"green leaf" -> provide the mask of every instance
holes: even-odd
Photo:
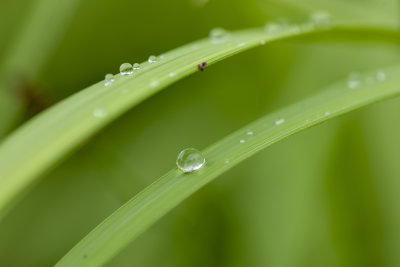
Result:
[[[197,65],[205,60],[210,65],[218,61],[235,54],[263,44],[266,42],[324,31],[331,31],[327,29],[319,29],[306,24],[302,27],[296,26],[287,26],[272,35],[268,34],[262,29],[253,29],[229,34],[229,38],[223,42],[211,42],[208,38],[182,47],[165,54],[164,59],[160,59],[158,63],[143,63],[140,70],[129,76],[116,75],[114,83],[110,86],[104,86],[104,80],[66,99],[28,122],[5,140],[0,146],[0,218],[19,195],[36,182],[38,177],[53,166],[74,149],[87,138],[95,133],[126,111],[172,83],[198,70]],[[394,33],[383,29],[354,27],[338,28],[345,31],[364,30],[381,33]]]
[[[205,150],[206,165],[196,172],[185,174],[176,169],[170,171],[133,198],[109,217],[91,232],[66,255],[56,266],[100,266],[107,262],[135,238],[157,220],[197,190],[206,184],[242,161],[263,149],[291,135],[333,118],[369,104],[388,98],[400,95],[400,65],[377,73],[368,73],[360,78],[361,85],[355,88],[350,88],[347,80],[336,83],[318,94],[296,104],[264,117],[223,139]],[[379,81],[378,77],[386,77],[386,81]]]
[[[292,26],[272,36],[266,34],[263,29],[248,30],[236,33],[232,33],[227,41],[214,43],[207,39],[184,46],[165,54],[164,59],[160,59],[158,63],[142,63],[140,70],[129,76],[116,75],[114,83],[110,86],[105,87],[104,80],[68,98],[29,121],[4,141],[0,146],[0,217],[8,207],[19,194],[36,181],[37,177],[54,165],[86,139],[129,109],[174,82],[198,70],[197,65],[205,60],[210,65],[224,58],[260,45],[266,42],[290,37],[318,30],[310,28],[294,31]]]
[[[0,65],[0,94],[4,95],[0,100],[0,106],[1,110],[0,114],[2,123],[0,126],[0,136],[5,133],[20,114],[23,106],[15,89],[21,82],[20,79],[24,82],[32,82],[39,74],[39,73],[60,42],[81,0],[64,0],[60,1],[44,0],[37,0],[33,5],[29,13],[22,26],[10,43],[7,51]]]

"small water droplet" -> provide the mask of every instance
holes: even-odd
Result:
[[[380,72],[377,72],[376,76],[379,81],[385,81],[386,79],[386,73],[382,71],[378,71]]]
[[[93,113],[94,117],[98,118],[102,118],[106,116],[107,114],[107,113],[104,109],[100,108],[97,108],[93,110]]]
[[[139,70],[140,68],[140,64],[138,63],[134,63],[133,66],[134,71],[135,70]]]
[[[229,159],[225,159],[224,163],[225,161],[225,164],[229,164],[230,162],[230,160]]]
[[[286,120],[282,118],[280,119],[279,119],[275,121],[275,125],[279,125],[284,123],[285,121]]]
[[[330,28],[332,25],[332,19],[331,15],[327,12],[323,11],[319,11],[312,14],[311,14],[310,18],[310,22],[316,26],[314,27],[321,28]]]
[[[278,34],[282,31],[282,26],[279,24],[274,22],[270,22],[265,25],[265,30],[268,35],[274,36]]]
[[[177,158],[176,163],[177,167],[182,171],[185,173],[189,173],[199,169],[205,164],[205,159],[203,155],[199,150],[192,148],[187,148],[180,152]]]
[[[362,84],[361,81],[361,77],[359,73],[353,72],[354,73],[350,73],[347,84],[350,89],[354,89],[358,87]]]
[[[161,54],[159,57],[160,60],[164,60],[166,56],[164,55],[166,54]]]
[[[219,43],[224,42],[229,39],[229,34],[225,29],[221,28],[215,28],[210,31],[209,37],[212,43]]]
[[[242,144],[246,142],[244,139],[241,139],[239,142]]]
[[[176,73],[174,72],[172,72],[170,73],[169,74],[170,77],[175,77],[176,75]]]
[[[105,77],[105,81],[104,85],[106,86],[110,86],[114,81],[114,77],[113,74],[106,74]]]
[[[159,84],[159,82],[158,81],[154,81],[150,83],[150,86],[153,87],[153,88],[158,86]]]
[[[152,55],[151,55],[148,60],[149,63],[155,63],[159,60],[158,59],[156,56]]]
[[[249,130],[248,132],[247,130],[247,135],[251,136],[255,133],[253,131]]]
[[[129,75],[133,73],[133,66],[129,63],[123,63],[122,65],[121,63],[120,70],[120,74],[123,75]]]
[[[325,114],[327,116],[329,116],[331,113],[328,111],[326,111]]]
[[[266,40],[261,40],[260,43],[261,45],[265,45],[266,44]]]
[[[238,47],[242,47],[246,45],[245,44],[244,42],[241,42],[237,44]]]

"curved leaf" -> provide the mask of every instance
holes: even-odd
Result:
[[[400,66],[386,70],[367,74],[364,79],[349,82],[343,81],[333,85],[322,92],[301,102],[269,115],[252,123],[211,146],[204,151],[206,158],[206,165],[196,172],[185,174],[174,168],[134,197],[105,220],[72,249],[56,266],[98,266],[103,265],[152,224],[177,205],[197,190],[234,166],[259,151],[289,136],[318,124],[366,105],[400,94]]]

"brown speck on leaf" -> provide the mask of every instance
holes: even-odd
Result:
[[[198,68],[200,71],[204,71],[206,69],[207,65],[207,63],[205,62],[201,62],[203,63],[198,64]]]

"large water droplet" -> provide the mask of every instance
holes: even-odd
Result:
[[[152,55],[151,55],[148,60],[149,63],[155,63],[159,60],[158,59],[156,56]]]
[[[205,164],[205,159],[202,153],[196,149],[192,148],[187,148],[180,152],[177,158],[176,163],[177,167],[182,171],[185,173],[189,173],[199,169]]]
[[[229,34],[225,29],[221,28],[215,28],[210,31],[209,37],[211,41],[211,42],[216,43],[220,43],[225,41],[229,38]]]
[[[114,81],[114,77],[113,74],[106,74],[105,77],[105,81],[104,85],[106,86],[110,86]]]
[[[107,113],[104,109],[100,108],[97,108],[93,110],[93,116],[97,118],[102,118],[106,116],[107,114]]]
[[[332,25],[332,19],[331,15],[327,12],[323,11],[319,11],[314,13],[310,16],[310,22],[316,26],[314,27],[321,28],[330,28]]]
[[[122,65],[121,63],[120,70],[120,74],[123,75],[129,75],[133,73],[133,66],[129,63],[123,63]]]
[[[275,125],[279,125],[284,123],[285,121],[286,120],[282,118],[280,119],[279,119],[275,121]]]
[[[133,66],[134,71],[135,70],[139,70],[140,68],[140,64],[138,63],[134,63]]]

